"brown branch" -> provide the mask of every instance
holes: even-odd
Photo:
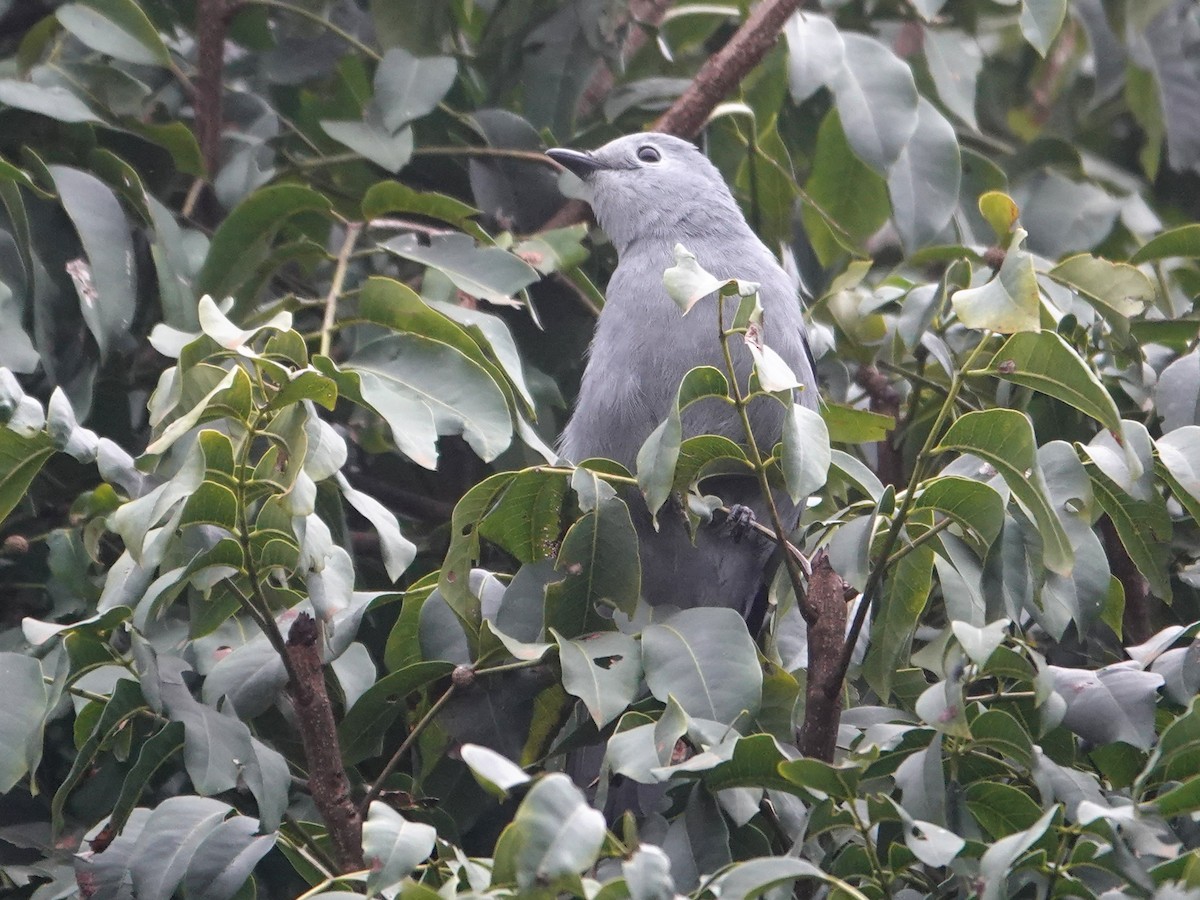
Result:
[[[870,365],[859,366],[855,379],[857,384],[863,388],[869,398],[870,411],[891,416],[894,420],[898,420],[900,403],[899,395],[888,378],[875,367]],[[877,462],[877,474],[884,485],[892,485],[898,488],[903,484],[903,468],[901,455],[895,444],[895,429],[889,431],[884,441],[876,442]]]
[[[1109,516],[1102,516],[1099,523],[1104,547],[1112,573],[1122,585],[1125,599],[1123,619],[1123,643],[1136,645],[1147,641],[1155,630],[1151,621],[1149,582],[1130,557]]]
[[[805,756],[831,762],[835,751],[840,717],[843,673],[840,664],[845,636],[847,615],[844,581],[833,569],[823,549],[814,556],[806,597],[797,600],[806,608],[804,617],[810,624],[808,630],[808,657],[805,714],[798,736],[799,748]]]
[[[195,80],[194,119],[195,132],[210,183],[215,179],[219,164],[220,140],[223,120],[222,105],[222,83],[225,38],[227,23],[225,0],[197,0],[196,11],[197,63],[198,74]]]
[[[332,707],[326,689],[319,647],[319,631],[316,621],[309,614],[301,613],[290,628],[286,648],[295,676],[288,684],[288,692],[292,700],[308,766],[310,791],[328,829],[335,859],[343,872],[359,871],[364,867],[362,852],[362,819],[351,797],[349,783],[342,762]]]
[[[745,22],[725,45],[705,61],[687,89],[655,124],[652,129],[690,139],[698,134],[713,110],[763,58],[773,46],[787,19],[800,7],[802,0],[763,0],[754,9]]]

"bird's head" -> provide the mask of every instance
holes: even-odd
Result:
[[[582,179],[592,191],[591,205],[601,226],[621,253],[638,238],[657,237],[687,245],[689,237],[718,233],[745,226],[740,212],[717,168],[690,142],[662,133],[639,133],[618,138],[591,152],[557,148],[546,151],[550,157]]]

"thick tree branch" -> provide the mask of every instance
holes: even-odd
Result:
[[[195,80],[194,117],[196,136],[210,183],[215,178],[219,165],[220,140],[223,120],[222,107],[222,83],[225,37],[227,24],[225,0],[197,0],[196,10],[197,60],[198,75]]]
[[[844,581],[833,569],[823,549],[814,556],[806,596],[797,600],[806,607],[804,619],[810,622],[808,629],[808,659],[805,715],[798,737],[799,749],[806,756],[829,762],[833,760],[840,719],[843,672],[839,664],[843,650],[847,617]]]
[[[653,129],[682,137],[691,138],[698,134],[713,110],[763,58],[774,44],[786,20],[801,6],[802,0],[764,0],[754,8],[746,21],[726,44],[703,64],[687,89],[655,124]]]
[[[292,700],[308,766],[308,783],[313,799],[327,826],[336,861],[343,872],[359,871],[364,867],[362,852],[362,819],[351,797],[349,783],[343,767],[332,708],[326,689],[319,647],[319,630],[316,622],[310,615],[301,613],[290,628],[286,646],[294,677],[288,684],[288,692]]]

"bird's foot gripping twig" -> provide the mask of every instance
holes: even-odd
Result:
[[[740,543],[755,527],[757,520],[753,509],[748,506],[740,504],[733,504],[728,508],[725,525],[732,537],[735,543]]]

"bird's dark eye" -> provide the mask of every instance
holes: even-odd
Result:
[[[661,157],[659,152],[655,147],[648,145],[644,145],[637,150],[637,156],[639,160],[649,163],[655,163],[660,161]]]

